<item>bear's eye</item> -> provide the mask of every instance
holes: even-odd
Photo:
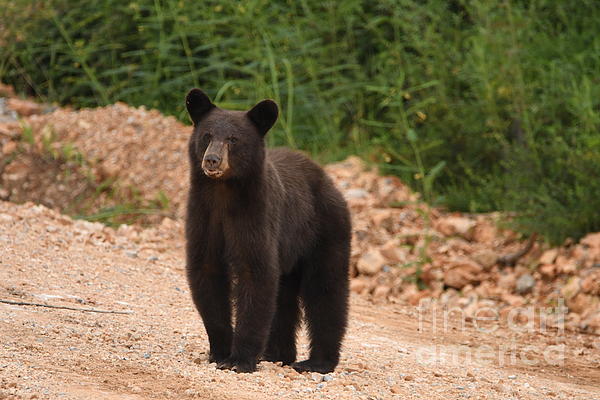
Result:
[[[212,134],[208,133],[205,133],[203,137],[204,140],[206,141],[210,141],[212,138]]]
[[[232,136],[227,139],[228,143],[233,144],[235,144],[237,142],[237,138]]]

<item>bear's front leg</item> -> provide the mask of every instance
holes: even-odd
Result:
[[[271,324],[275,310],[279,275],[273,257],[267,257],[267,260],[261,260],[241,266],[238,276],[238,283],[235,291],[236,303],[236,324],[230,357],[217,366],[222,369],[234,369],[239,373],[255,372],[258,358],[262,354],[267,342]]]
[[[210,351],[209,362],[221,363],[230,355],[233,332],[231,321],[231,307],[229,298],[230,286],[229,279],[224,268],[214,267],[208,264],[203,264],[188,263],[188,277],[193,300],[202,318],[209,340]]]

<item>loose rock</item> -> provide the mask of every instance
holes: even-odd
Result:
[[[462,237],[467,240],[471,240],[473,236],[474,229],[477,224],[477,222],[465,217],[450,216],[449,217],[442,218],[436,222],[436,229],[443,234],[447,236],[457,235]]]
[[[360,257],[357,264],[357,269],[359,273],[366,275],[374,275],[381,271],[387,260],[382,256],[380,252],[374,249],[371,249]]]
[[[520,276],[516,282],[516,287],[515,289],[517,293],[522,294],[520,295],[526,294],[531,292],[535,286],[536,282],[532,275],[528,274],[523,274],[525,275]]]

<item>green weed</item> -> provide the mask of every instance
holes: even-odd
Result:
[[[269,135],[269,145],[286,145],[311,152],[319,161],[329,161],[355,153],[395,174],[423,193],[424,199],[453,209],[477,212],[495,210],[517,212],[518,227],[525,232],[538,231],[555,243],[569,236],[577,238],[591,230],[600,230],[598,166],[600,162],[600,8],[595,0],[565,2],[550,0],[385,0],[374,2],[348,0],[339,2],[270,0],[184,2],[176,0],[88,1],[76,0],[18,1],[0,0],[4,16],[0,38],[0,79],[15,85],[20,91],[51,101],[79,106],[95,106],[118,100],[153,107],[187,121],[182,98],[190,87],[201,86],[222,106],[244,110],[266,96],[277,100],[282,110],[280,121]]]

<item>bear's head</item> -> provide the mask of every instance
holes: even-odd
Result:
[[[189,143],[189,151],[193,170],[202,171],[205,176],[214,179],[223,179],[240,178],[253,174],[263,166],[265,155],[264,136],[277,120],[278,114],[277,104],[271,100],[263,100],[248,111],[234,111],[221,109],[214,105],[206,94],[198,89],[191,89],[186,98],[186,107],[194,125],[193,133]]]

